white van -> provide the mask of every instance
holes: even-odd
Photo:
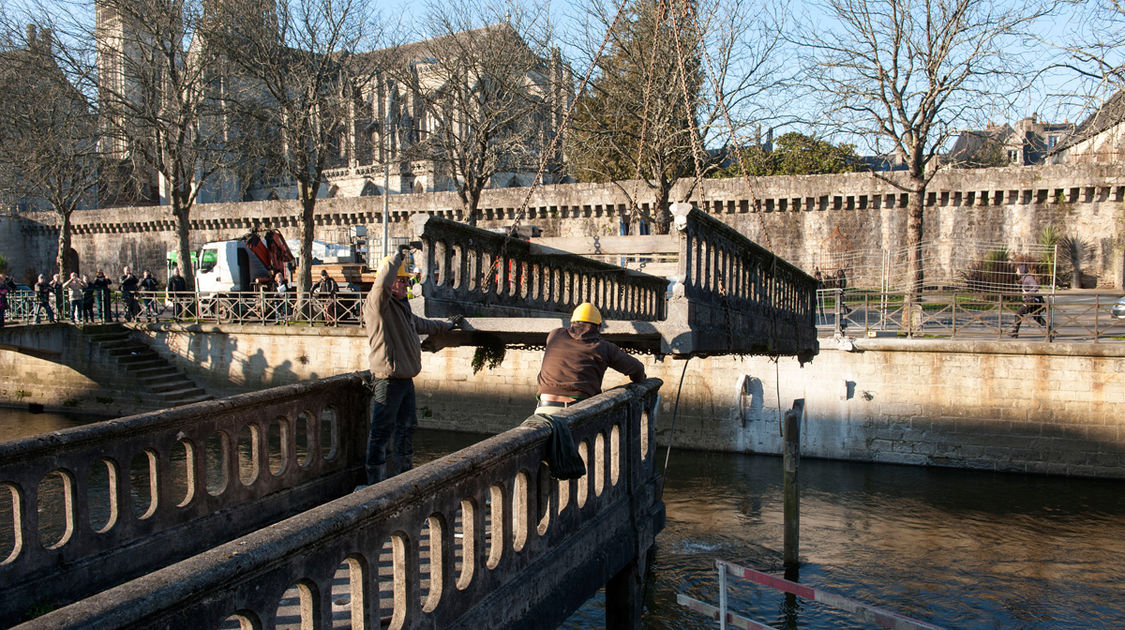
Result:
[[[203,244],[198,255],[199,267],[196,278],[198,291],[202,295],[213,295],[234,292],[247,292],[255,290],[255,280],[268,281],[272,279],[269,271],[241,240],[230,240]]]

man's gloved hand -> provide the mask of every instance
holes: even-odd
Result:
[[[464,330],[464,317],[459,314],[455,314],[448,317],[448,320],[451,326],[451,330]]]
[[[401,244],[398,248],[398,253],[405,255],[413,250],[421,250],[423,245],[422,241],[417,240],[415,241],[411,241],[405,244]]]

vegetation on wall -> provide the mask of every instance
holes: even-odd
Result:
[[[747,175],[756,176],[824,174],[858,172],[866,169],[852,144],[836,144],[797,132],[789,132],[776,139],[776,146],[770,150],[757,146],[737,152],[730,157],[730,164],[721,169],[715,176],[721,178],[741,176],[740,159]]]

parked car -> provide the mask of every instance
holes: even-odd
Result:
[[[1111,314],[1116,318],[1121,319],[1125,319],[1125,297],[1122,297],[1115,303],[1111,309]]]

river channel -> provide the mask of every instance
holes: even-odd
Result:
[[[836,462],[805,459],[801,463],[801,553],[800,582],[951,629],[1104,629],[1125,627],[1125,482],[1077,479]],[[781,460],[776,457],[672,451],[665,490],[667,525],[658,538],[653,569],[647,581],[643,627],[647,629],[680,629],[714,627],[703,617],[676,604],[678,592],[717,605],[719,597],[715,558],[782,576]],[[727,596],[731,611],[777,628],[802,629],[870,628],[853,615],[732,579]],[[76,426],[92,419],[0,409],[0,440]],[[415,441],[420,464],[481,439],[473,434],[420,431]],[[573,630],[602,627],[604,598],[599,593],[561,627]]]

